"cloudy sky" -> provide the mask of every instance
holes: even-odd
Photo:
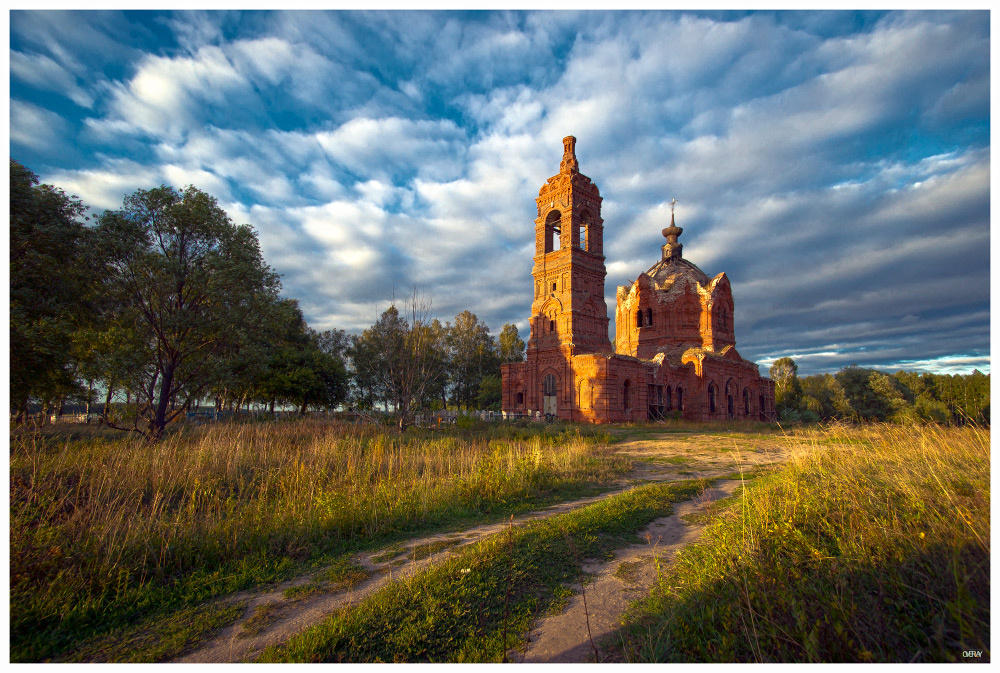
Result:
[[[442,322],[469,308],[497,334],[504,322],[515,322],[526,339],[532,292],[534,198],[545,179],[558,172],[563,136],[576,135],[580,170],[597,182],[604,199],[607,302],[613,318],[615,290],[657,262],[673,196],[685,255],[710,275],[728,273],[735,297],[737,346],[744,357],[766,366],[779,356],[793,356],[804,374],[836,370],[847,364],[947,372],[989,371],[989,93],[989,14],[985,12],[399,12],[74,12],[17,10],[10,13],[10,154],[49,182],[77,195],[96,212],[121,206],[123,196],[141,187],[195,185],[215,196],[234,221],[257,229],[266,261],[282,275],[283,295],[297,298],[313,328],[361,331],[396,297],[418,289]]]

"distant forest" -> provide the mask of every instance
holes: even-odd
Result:
[[[893,422],[897,423],[930,422],[956,424],[975,423],[989,425],[990,377],[976,370],[966,375],[950,375],[899,371],[892,373],[851,365],[843,368],[836,374],[811,375],[800,379],[797,374],[797,366],[791,358],[781,358],[772,365],[769,372],[776,386],[776,408],[780,420],[787,422],[810,422],[836,420]]]

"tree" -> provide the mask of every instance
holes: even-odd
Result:
[[[880,400],[881,405],[885,411],[881,420],[890,420],[901,423],[912,422],[915,416],[913,409],[896,379],[879,371],[872,371],[869,377],[868,385]]]
[[[66,196],[63,191],[48,185],[39,185],[39,177],[17,162],[10,160],[9,272],[10,276],[9,323],[10,383],[11,406],[22,417],[30,398],[36,398],[45,405],[73,391],[76,387],[71,357],[72,338],[75,332],[89,324],[92,272],[90,234],[81,221],[87,209],[76,197]]]
[[[512,323],[505,323],[503,326],[498,338],[498,355],[501,363],[520,362],[524,360],[525,352],[525,342],[520,338],[516,325]]]
[[[477,406],[484,410],[499,411],[502,398],[502,380],[500,376],[493,374],[482,377],[477,397]]]
[[[250,342],[269,307],[275,303],[280,281],[262,260],[256,235],[249,226],[235,226],[213,197],[191,186],[180,191],[164,186],[150,190],[140,190],[125,198],[122,210],[104,212],[99,221],[98,236],[109,257],[116,314],[131,317],[149,351],[141,372],[139,415],[147,421],[149,435],[156,439],[191,399],[197,398],[213,380],[213,364],[234,352],[240,344]]]
[[[880,396],[869,384],[873,370],[862,368],[855,364],[841,368],[836,377],[843,389],[848,402],[853,411],[855,420],[875,420],[884,421],[891,414],[891,408],[886,399]]]
[[[415,411],[433,385],[444,373],[444,357],[440,334],[427,317],[427,310],[414,294],[408,307],[409,321],[401,316],[395,305],[390,306],[373,326],[365,331],[351,346],[353,364],[375,399],[380,396],[391,406],[397,418],[399,431],[403,432],[412,424]]]
[[[825,374],[808,376],[800,380],[802,393],[802,405],[808,410],[813,412],[821,419],[844,418],[852,418],[854,414],[847,399],[842,386],[832,374]]]
[[[450,368],[453,397],[457,405],[469,408],[476,402],[481,381],[487,374],[499,374],[499,361],[494,340],[487,325],[479,320],[475,314],[467,310],[455,316],[455,325],[449,329],[448,342],[450,357]]]
[[[769,369],[770,378],[775,382],[775,407],[779,416],[787,410],[796,413],[800,410],[802,390],[797,375],[798,367],[790,357],[784,357],[775,361]]]

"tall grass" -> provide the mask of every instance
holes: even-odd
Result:
[[[518,511],[586,486],[609,481],[627,466],[591,438],[515,429],[456,434],[389,435],[381,430],[309,421],[276,425],[226,425],[175,434],[154,445],[134,439],[97,438],[55,441],[38,434],[13,435],[10,462],[11,642],[13,660],[37,660],[56,655],[85,633],[176,602],[189,603],[276,578],[297,562],[361,545],[405,531],[492,512],[498,514]]]
[[[636,613],[623,648],[627,658],[643,661],[960,661],[968,650],[983,651],[983,659],[989,659],[990,517],[989,431],[978,428],[874,426],[865,428],[835,427],[811,436],[810,447],[779,472],[749,483],[700,544],[683,551],[673,569],[663,575],[653,597]]]

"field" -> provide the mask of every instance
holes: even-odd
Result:
[[[769,426],[697,426],[679,423],[601,428],[549,425],[464,428],[396,434],[378,429],[301,421],[278,424],[238,424],[179,431],[154,445],[96,430],[12,432],[10,467],[11,651],[12,661],[166,661],[196,656],[222,632],[258,645],[245,648],[243,658],[271,661],[498,661],[517,658],[533,625],[563,610],[592,582],[587,560],[607,562],[643,528],[723,479],[740,479],[736,495],[700,514],[707,534],[661,567],[652,594],[632,607],[621,630],[593,647],[599,659],[635,661],[952,661],[973,649],[989,660],[989,432],[972,428],[835,427],[786,433]],[[274,625],[315,608],[317,617],[285,636]],[[350,587],[361,597],[350,607],[329,608]]]

